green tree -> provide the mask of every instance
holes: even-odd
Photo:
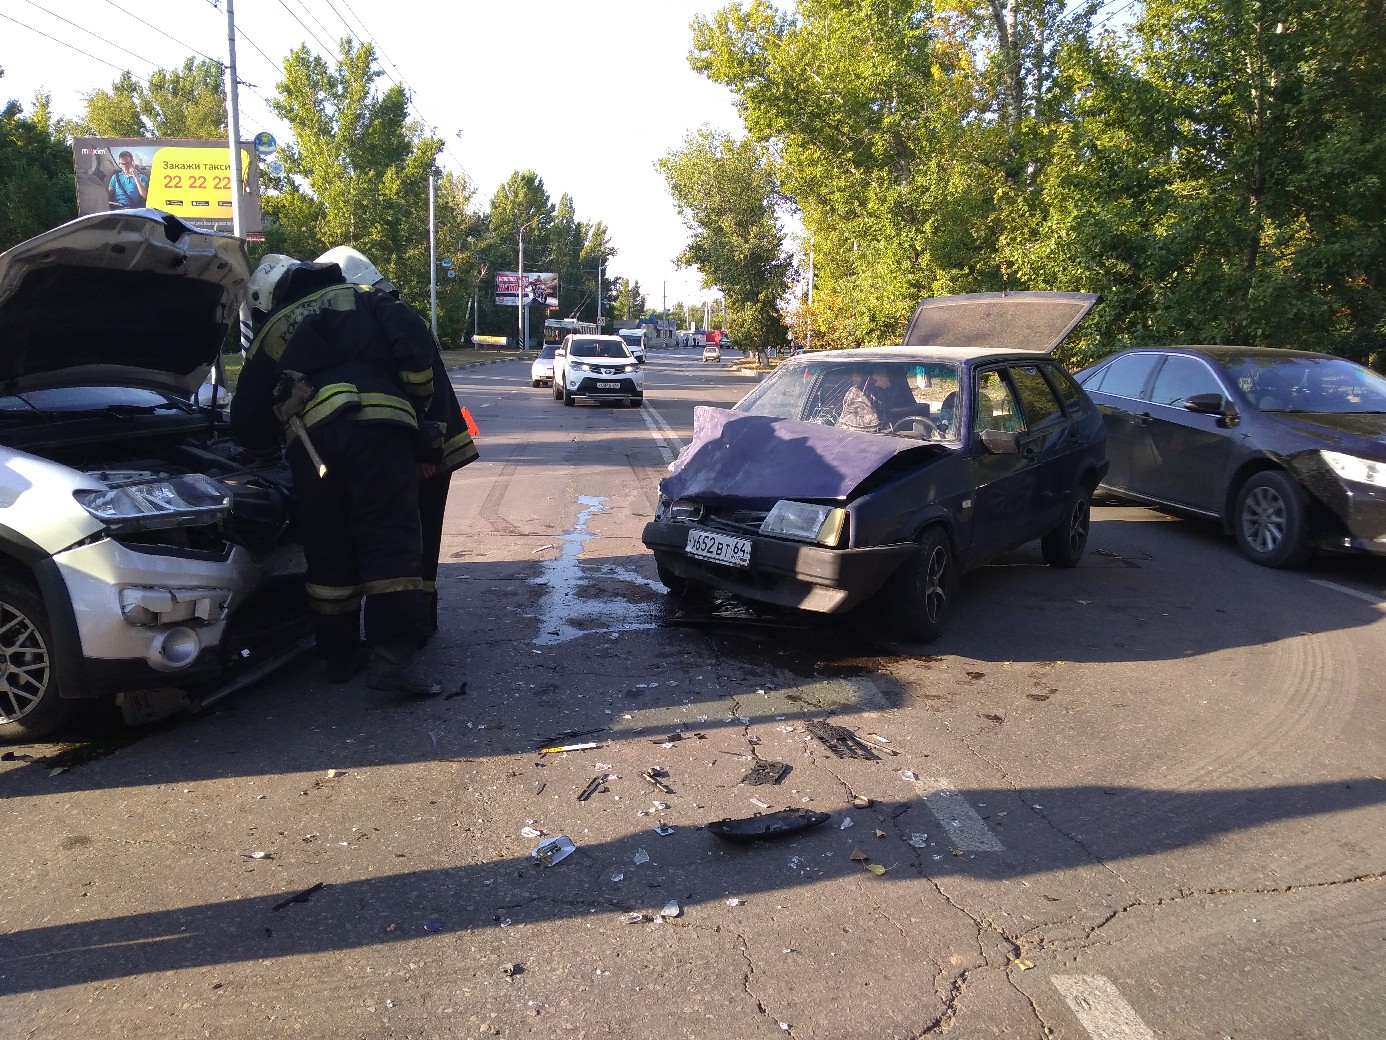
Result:
[[[632,320],[645,316],[647,308],[647,301],[638,281],[618,277],[615,281],[618,287],[612,309],[613,318],[617,320]]]
[[[0,251],[76,216],[76,189],[71,148],[56,131],[51,119],[48,94],[37,97],[33,116],[26,117],[21,103],[10,99],[0,110]]]
[[[188,57],[179,69],[157,70],[143,83],[127,71],[122,73],[109,90],[99,90],[85,96],[85,116],[76,124],[83,133],[94,136],[212,139],[225,137],[227,133],[227,103],[225,91],[225,70],[219,62]]]
[[[343,39],[335,68],[303,46],[289,54],[271,109],[289,124],[293,137],[278,150],[285,171],[279,177],[262,168],[267,250],[309,258],[334,245],[352,244],[372,260],[417,308],[426,310],[430,283],[428,209],[429,184],[442,143],[409,118],[406,94],[398,84],[377,92],[378,71],[373,48]],[[442,196],[445,205],[465,205],[469,191],[456,182]],[[460,336],[460,328],[448,330],[445,339]]]
[[[705,128],[685,138],[684,147],[663,157],[658,164],[691,238],[676,260],[682,265],[698,268],[705,286],[717,285],[725,294],[730,333],[739,344],[767,359],[769,350],[785,342],[786,329],[779,305],[787,290],[791,262],[784,250],[784,239],[775,211],[779,191],[766,152],[750,140],[733,140],[730,136]]]

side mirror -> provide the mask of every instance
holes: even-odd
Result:
[[[1185,409],[1198,414],[1206,414],[1219,416],[1221,425],[1228,426],[1235,425],[1239,418],[1239,413],[1232,401],[1217,393],[1191,395],[1184,403]]]
[[[980,435],[983,444],[990,453],[999,455],[1008,454],[1020,455],[1019,434],[993,430],[983,430]]]
[[[566,350],[561,347],[555,350],[555,357],[566,356]]]
[[[1187,410],[1200,414],[1212,414],[1219,415],[1223,413],[1224,405],[1224,399],[1222,395],[1217,393],[1194,394],[1185,400],[1184,406]]]

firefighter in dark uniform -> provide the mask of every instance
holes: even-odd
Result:
[[[329,680],[345,681],[369,666],[368,686],[417,695],[439,694],[442,684],[420,673],[415,658],[429,635],[428,605],[421,577],[421,542],[418,499],[419,418],[433,395],[434,340],[426,325],[405,305],[371,289],[346,282],[336,264],[307,264],[273,253],[262,260],[248,284],[255,333],[231,405],[232,431],[247,448],[264,450],[284,439],[295,486],[295,509],[307,562],[306,587],[318,649],[327,663]]]
[[[436,580],[441,550],[441,541],[451,476],[454,471],[477,459],[478,451],[436,344],[433,365],[433,396],[421,419],[421,452],[418,460],[419,478],[419,502],[422,542],[421,576],[429,604],[431,630],[436,633],[438,626],[438,600]],[[337,263],[349,282],[367,286],[398,299],[399,291],[362,253],[350,246],[337,246],[318,256],[317,264]]]

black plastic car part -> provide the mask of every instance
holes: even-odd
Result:
[[[800,832],[823,823],[831,818],[831,814],[803,809],[784,809],[776,812],[739,819],[725,819],[708,824],[706,829],[720,838],[731,841],[748,841],[778,837]]]

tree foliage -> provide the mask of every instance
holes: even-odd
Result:
[[[0,107],[0,251],[76,216],[76,189],[71,150],[52,124],[47,94],[36,99],[34,115],[26,117],[22,104],[12,99]]]
[[[801,0],[788,11],[766,0],[747,0],[694,22],[691,66],[733,90],[750,135],[775,156],[783,190],[799,208],[817,262],[812,324],[815,342],[849,345],[897,338],[919,298],[942,293],[1010,288],[1092,290],[1106,297],[1074,349],[1087,355],[1146,340],[1233,340],[1327,349],[1365,358],[1383,345],[1383,114],[1378,103],[1386,57],[1382,8],[1372,0],[1289,5],[1271,0],[1148,0],[1122,35],[1093,26],[1100,3],[1071,8],[1056,0],[949,0],[908,6],[885,0]]]
[[[145,83],[124,71],[109,90],[98,90],[85,97],[85,114],[75,128],[89,136],[207,139],[224,138],[227,134],[227,103],[225,91],[225,71],[221,63],[189,57],[179,69],[156,70]]]
[[[734,140],[728,135],[705,128],[685,138],[683,148],[665,156],[658,164],[691,238],[677,259],[681,265],[698,268],[705,286],[720,286],[726,301],[728,326],[735,341],[762,355],[785,342],[787,333],[781,311],[792,264],[784,249],[784,237],[775,214],[779,192],[768,153],[750,140]]]

